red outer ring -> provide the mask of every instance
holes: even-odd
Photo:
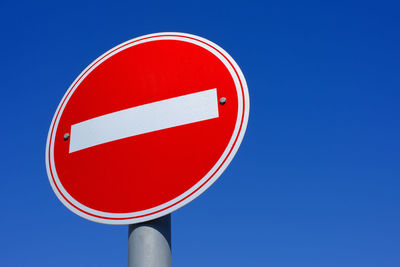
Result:
[[[214,49],[227,60],[235,72],[241,86],[243,110],[239,130],[234,142],[229,152],[223,161],[214,173],[202,184],[195,190],[190,194],[177,202],[167,207],[160,209],[160,210],[137,216],[123,218],[119,218],[107,217],[96,215],[83,210],[76,206],[67,199],[61,191],[58,186],[54,178],[52,167],[50,160],[50,151],[52,144],[52,139],[55,123],[52,126],[50,137],[49,145],[48,158],[49,162],[48,162],[51,175],[54,184],[57,190],[60,194],[71,206],[85,214],[95,217],[103,219],[114,220],[124,220],[144,217],[158,213],[171,207],[183,201],[192,195],[205,185],[215,174],[223,165],[231,153],[236,143],[241,131],[243,125],[245,106],[245,99],[242,82],[234,66],[228,58],[217,49],[211,45],[205,42],[191,37],[178,35],[158,35],[143,38],[127,43],[121,47],[117,47],[94,62],[91,67],[81,74],[79,79],[71,86],[71,89],[75,87],[76,83],[78,83],[81,79],[94,65],[105,57],[117,50],[136,42],[151,38],[167,36],[174,37],[178,37],[190,39],[200,42]],[[72,90],[64,97],[64,99],[60,106],[61,107],[63,106],[65,101],[68,97]],[[60,109],[59,109],[55,118],[54,123],[57,119],[60,114]]]

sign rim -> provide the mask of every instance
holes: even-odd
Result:
[[[60,201],[69,209],[74,213],[86,219],[99,223],[120,225],[137,223],[154,219],[170,213],[184,206],[200,195],[218,179],[230,163],[235,155],[242,141],[247,125],[249,113],[249,97],[247,85],[245,78],[238,65],[226,51],[214,43],[204,38],[190,34],[174,32],[160,32],[146,35],[131,39],[117,46],[112,48],[103,54],[86,67],[78,76],[67,90],[59,104],[51,122],[46,144],[46,153],[45,157],[47,174],[52,188]],[[230,140],[224,151],[215,165],[209,170],[207,174],[188,190],[171,200],[155,207],[149,209],[136,212],[124,213],[114,213],[98,211],[85,206],[74,199],[63,187],[58,178],[56,171],[54,159],[54,138],[56,134],[59,120],[65,107],[74,91],[90,72],[110,57],[132,46],[156,40],[179,40],[188,42],[203,47],[220,59],[230,73],[234,81],[238,99],[238,113],[234,129]]]

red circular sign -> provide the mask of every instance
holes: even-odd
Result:
[[[52,188],[62,203],[75,213],[89,220],[110,224],[131,224],[153,219],[170,213],[194,199],[210,186],[222,173],[231,161],[241,142],[246,128],[249,111],[249,99],[246,82],[242,73],[235,61],[219,46],[201,37],[180,33],[158,33],[144,36],[128,41],[110,50],[97,59],[82,72],[67,91],[56,111],[48,135],[46,153],[46,166]]]

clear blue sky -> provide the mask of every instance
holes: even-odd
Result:
[[[2,125],[1,130],[1,173],[0,198],[2,213],[0,224],[0,266],[127,266],[127,227],[103,225],[87,221],[70,212],[58,200],[50,188],[45,169],[44,155],[47,132],[54,112],[64,93],[78,74],[99,55],[121,42],[145,34],[164,31],[175,31],[196,34],[217,43],[232,55],[243,70],[249,86],[251,106],[248,130],[236,157],[221,178],[200,197],[173,214],[173,266],[241,266],[308,267],[400,266],[400,140],[400,22],[398,1],[152,1],[111,1],[107,3],[99,1],[4,1],[0,2],[0,30],[1,34],[0,75]]]

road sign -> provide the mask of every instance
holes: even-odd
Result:
[[[201,37],[180,33],[158,33],[135,38],[113,48],[91,63],[74,81],[59,104],[52,121],[48,135],[46,151],[46,165],[51,186],[61,202],[73,212],[89,220],[110,224],[130,224],[150,220],[170,213],[188,203],[207,189],[222,173],[231,161],[239,147],[246,129],[249,111],[249,98],[245,78],[235,61],[219,46]]]

